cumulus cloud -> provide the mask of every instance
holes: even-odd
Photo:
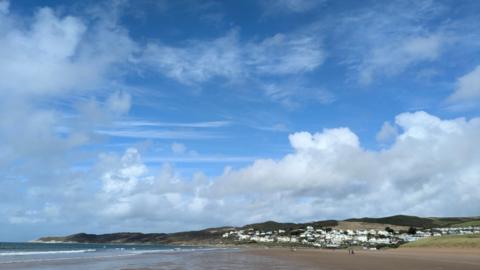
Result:
[[[130,107],[130,95],[125,92],[110,91],[109,86],[113,85],[112,81],[122,76],[116,69],[127,63],[137,46],[129,37],[127,31],[104,17],[83,17],[67,15],[48,7],[37,8],[32,15],[18,14],[10,10],[8,1],[0,1],[0,8],[0,119],[0,177],[2,204],[1,214],[10,219],[1,220],[2,226],[7,222],[21,224],[66,222],[71,220],[72,214],[68,198],[73,200],[89,188],[84,185],[87,173],[80,172],[76,166],[90,156],[82,151],[82,147],[97,141],[94,131],[97,124],[103,125],[126,113]],[[63,221],[55,219],[61,212]],[[79,206],[85,205],[79,200]]]
[[[272,198],[271,204],[275,206],[275,198],[281,197],[300,202],[311,202],[307,208],[310,215],[302,217],[290,212],[288,208],[284,209],[286,216],[292,215],[298,218],[311,219],[320,216],[339,216],[380,215],[403,213],[427,215],[475,215],[479,208],[474,206],[480,198],[472,190],[478,190],[479,179],[474,176],[478,171],[479,150],[474,142],[480,131],[480,119],[465,120],[461,118],[452,120],[443,120],[423,112],[399,114],[395,120],[396,127],[401,130],[390,147],[379,151],[370,151],[361,147],[357,136],[347,128],[329,129],[313,134],[306,132],[294,133],[289,138],[294,152],[278,160],[258,160],[248,167],[237,170],[229,170],[219,177],[214,185],[214,189],[217,195],[240,196],[265,196],[265,199]],[[463,199],[455,202],[448,200],[452,196]]]
[[[374,151],[363,148],[357,135],[346,127],[327,129],[317,133],[301,132],[293,133],[288,137],[293,151],[280,159],[258,159],[250,165],[238,169],[226,168],[223,174],[210,179],[198,172],[190,179],[183,178],[173,167],[166,165],[157,170],[150,168],[144,163],[138,150],[130,147],[122,156],[111,154],[101,154],[97,166],[97,172],[100,188],[95,191],[95,200],[91,202],[91,195],[83,199],[97,206],[82,214],[93,217],[103,224],[114,224],[123,229],[141,225],[137,221],[150,226],[160,226],[164,230],[201,228],[205,226],[236,225],[272,219],[287,221],[303,221],[330,218],[343,218],[355,216],[378,216],[402,213],[431,216],[442,215],[478,215],[480,196],[479,174],[480,150],[476,143],[480,130],[480,118],[467,119],[460,118],[446,121],[422,111],[413,113],[403,113],[397,116],[393,125],[397,131],[392,144],[382,150]],[[175,223],[165,222],[175,216]]]
[[[474,102],[478,100],[480,96],[480,66],[477,66],[470,72],[458,78],[456,87],[453,94],[448,97],[448,101],[453,104],[457,103],[461,103],[466,104]]]
[[[97,227],[91,227],[93,231],[135,230],[157,228],[163,232],[223,225],[238,225],[272,219],[286,221],[301,221],[358,216],[378,216],[402,213],[431,216],[442,215],[477,215],[479,210],[478,206],[480,190],[479,174],[480,150],[476,142],[480,134],[480,119],[475,118],[468,120],[463,118],[444,120],[424,112],[399,114],[392,125],[397,131],[392,144],[380,150],[369,150],[362,147],[359,137],[347,127],[328,129],[316,133],[298,132],[289,136],[292,152],[279,159],[258,159],[248,166],[236,169],[226,168],[223,174],[210,178],[198,172],[191,178],[185,178],[169,164],[157,169],[146,165],[137,149],[129,148],[121,155],[103,153],[99,156],[94,174],[82,175],[68,185],[76,191],[61,196],[72,196],[76,202],[66,200],[60,207],[53,203],[24,212],[10,213],[10,223],[42,223],[42,215],[62,216],[63,220],[85,218],[96,220]],[[75,217],[68,213],[76,213]]]
[[[143,162],[137,149],[130,148],[121,156],[104,154],[100,156],[98,166],[101,183],[101,190],[97,191],[95,205],[97,205],[95,213],[88,213],[109,226],[113,224],[118,224],[120,228],[128,227],[129,221],[138,219],[145,223],[158,225],[163,224],[165,230],[177,230],[180,223],[183,228],[193,228],[198,225],[188,223],[210,224],[204,215],[208,210],[208,205],[216,201],[199,196],[200,191],[208,186],[205,176],[197,173],[190,181],[186,181],[169,165],[165,165],[156,172],[150,172]],[[171,220],[174,215],[175,219]]]
[[[24,177],[32,181],[40,178],[55,179],[55,169],[68,167],[66,159],[71,150],[92,142],[93,125],[113,116],[120,116],[130,109],[130,95],[124,92],[102,93],[106,101],[100,101],[93,97],[82,99],[82,96],[94,95],[110,83],[116,72],[114,66],[127,62],[136,46],[121,27],[109,24],[100,18],[95,21],[88,21],[75,16],[63,15],[48,7],[40,8],[30,17],[18,15],[9,11],[9,2],[2,0],[0,18],[0,86],[0,117],[5,120],[0,123],[0,145],[3,150],[0,154],[0,165],[5,175],[16,175],[16,179]],[[51,105],[56,102],[63,103],[70,109],[71,117],[66,117],[63,110]],[[99,102],[103,102],[107,106],[101,106]]]
[[[4,79],[0,80],[0,90],[2,94],[12,93],[16,94],[39,95],[52,93],[56,94],[71,90],[86,90],[94,88],[106,83],[105,79],[112,75],[114,65],[126,62],[135,49],[135,45],[121,28],[108,28],[104,23],[92,23],[76,17],[57,15],[54,10],[46,7],[38,10],[31,19],[24,19],[8,12],[8,4],[2,8],[4,12],[0,13],[0,20],[2,25],[0,29],[0,42],[2,46],[0,53],[0,73]]]

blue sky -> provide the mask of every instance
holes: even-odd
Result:
[[[480,153],[476,139],[480,132],[479,108],[480,94],[480,4],[476,1],[338,1],[319,0],[239,1],[49,1],[4,1],[0,2],[0,142],[0,240],[29,240],[45,234],[66,234],[78,232],[149,231],[166,232],[224,225],[238,225],[272,219],[283,221],[301,221],[360,216],[378,216],[402,213],[431,216],[479,215]],[[454,203],[447,203],[453,196],[459,199]]]

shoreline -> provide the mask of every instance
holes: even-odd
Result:
[[[464,270],[480,269],[480,249],[460,248],[404,248],[373,250],[355,249],[355,254],[350,254],[347,249],[325,249],[302,247],[297,247],[294,251],[289,247],[276,247],[244,245],[210,245],[219,250],[177,251],[139,254],[134,256],[99,257],[85,258],[73,258],[66,260],[60,259],[47,261],[27,262],[1,265],[3,268],[11,270],[31,270],[43,267],[42,269],[85,269],[86,265],[90,269],[121,269],[138,270],[143,269],[156,270],[165,269],[165,266],[174,266],[178,269],[190,269],[193,265],[199,269],[280,269],[284,270],[291,269],[317,269],[358,270],[362,269],[377,270],[389,269],[394,270],[431,270],[435,269]]]

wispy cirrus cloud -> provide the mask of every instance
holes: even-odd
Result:
[[[264,13],[267,15],[295,13],[302,13],[310,11],[321,5],[327,1],[321,0],[268,0],[264,1],[260,1],[261,5],[264,10]]]
[[[258,85],[256,81],[282,79],[289,76],[296,77],[312,72],[322,65],[326,57],[322,44],[321,37],[315,33],[305,32],[300,31],[296,33],[280,33],[257,40],[241,41],[238,30],[232,30],[223,36],[210,40],[194,40],[186,41],[182,46],[174,47],[159,43],[150,42],[147,46],[141,61],[147,66],[160,73],[183,84],[191,86],[198,86],[213,80],[218,79],[242,85]],[[279,91],[279,85],[274,91],[271,86],[259,87],[258,91],[264,92],[266,97],[273,101],[289,106],[293,97],[306,98],[302,97],[303,91],[297,91],[293,89],[289,91]],[[326,97],[325,91],[321,90],[317,93],[318,97]],[[325,98],[316,98],[320,103],[324,103]],[[305,89],[305,86],[297,86],[298,89]],[[291,87],[295,79],[290,82]]]
[[[480,66],[476,66],[473,70],[462,76],[457,79],[456,86],[453,93],[447,98],[447,102],[452,106],[457,108],[461,107],[468,108],[476,105],[480,98]]]
[[[277,102],[283,105],[288,108],[293,109],[298,107],[303,104],[308,103],[329,104],[335,101],[335,97],[333,93],[319,86],[308,86],[301,82],[295,81],[286,81],[288,82],[272,83],[264,83],[260,85],[260,89],[262,89],[264,93],[268,98]]]
[[[147,46],[143,54],[143,61],[146,65],[151,67],[166,76],[185,84],[194,84],[204,82],[216,77],[219,77],[231,79],[240,77],[245,71],[242,66],[241,56],[242,52],[238,45],[237,31],[231,31],[224,36],[211,40],[194,40],[185,42],[184,46],[180,47],[174,47],[158,43],[151,42]]]
[[[142,121],[124,121],[120,122],[116,122],[115,125],[121,127],[168,127],[191,128],[217,128],[226,127],[231,125],[231,121],[216,121],[194,122],[185,123],[175,122],[164,122]]]
[[[144,161],[148,163],[166,163],[164,162],[171,163],[220,163],[224,164],[233,163],[244,163],[251,162],[259,158],[255,156],[236,156],[214,155],[207,155],[201,154],[203,155],[196,155],[186,156],[178,157],[180,156],[164,157],[144,157]]]
[[[339,47],[344,53],[343,62],[356,72],[358,81],[363,84],[369,84],[377,79],[398,75],[413,66],[422,63],[435,61],[443,52],[449,41],[449,35],[444,25],[440,24],[433,26],[430,22],[438,17],[444,10],[442,5],[433,1],[394,1],[387,4],[373,4],[353,12],[345,12],[342,16],[331,20],[335,25],[334,36],[338,41]],[[361,31],[357,25],[362,25]]]
[[[212,132],[197,131],[193,130],[169,130],[147,129],[112,129],[108,130],[97,130],[96,133],[113,137],[129,138],[136,139],[214,139],[223,138],[226,136],[221,134]]]
[[[277,34],[259,41],[240,42],[238,30],[232,30],[224,36],[211,40],[194,40],[188,41],[181,47],[173,47],[157,43],[149,43],[144,53],[143,61],[148,65],[169,77],[186,84],[202,83],[217,77],[233,80],[263,75],[280,75],[297,74],[312,71],[321,65],[325,58],[320,38],[305,33],[289,34]]]
[[[179,122],[160,122],[136,120],[116,121],[110,129],[99,129],[95,131],[98,134],[115,137],[138,139],[205,139],[224,138],[225,135],[216,131],[211,131],[211,129],[225,128],[231,125],[231,121],[216,121],[194,122],[187,122],[183,123]]]

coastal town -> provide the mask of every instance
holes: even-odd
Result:
[[[288,231],[280,229],[276,230],[256,230],[252,228],[228,231],[222,235],[223,239],[233,241],[237,243],[256,243],[298,246],[307,246],[319,248],[345,248],[353,246],[359,246],[364,248],[375,249],[386,247],[395,247],[401,244],[429,237],[440,237],[450,235],[457,235],[480,234],[480,226],[456,227],[435,228],[419,230],[412,227],[407,231],[400,231],[387,227],[383,230],[368,229],[351,230],[353,229],[343,230],[332,228],[315,228],[312,226],[306,226],[305,228]]]

